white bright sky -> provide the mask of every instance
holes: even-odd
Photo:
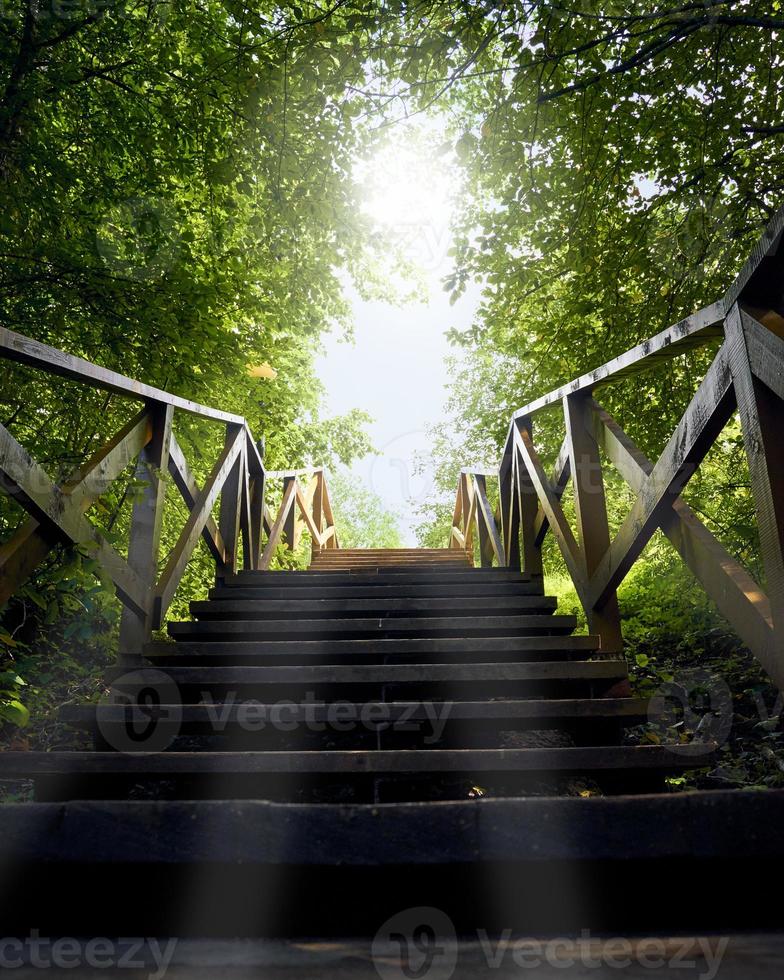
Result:
[[[417,521],[415,507],[430,490],[430,474],[415,474],[414,456],[429,458],[430,450],[426,427],[442,419],[448,379],[445,358],[450,349],[444,334],[450,328],[464,329],[471,323],[479,298],[479,288],[473,287],[452,307],[440,282],[451,269],[449,227],[453,199],[459,191],[457,173],[450,153],[439,153],[437,133],[432,127],[411,126],[398,130],[393,142],[360,167],[366,211],[381,233],[404,241],[407,256],[422,273],[428,300],[399,306],[362,300],[352,288],[347,289],[355,320],[354,343],[341,342],[335,334],[327,338],[324,352],[317,362],[317,374],[326,388],[326,413],[333,416],[360,407],[375,419],[368,431],[379,456],[369,456],[352,466],[352,474],[381,498],[385,507],[398,513],[405,544],[416,544],[413,528]]]

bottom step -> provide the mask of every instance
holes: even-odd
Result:
[[[4,935],[69,935],[178,936],[374,936],[392,916],[416,906],[439,909],[461,936],[512,931],[526,935],[579,936],[583,928],[598,936],[712,933],[725,936],[743,929],[780,929],[781,909],[767,890],[749,883],[780,880],[784,866],[784,791],[717,792],[600,799],[484,800],[460,803],[314,807],[242,802],[16,804],[0,807],[0,915]],[[626,971],[593,971],[584,976],[630,976]],[[696,969],[677,976],[707,976]],[[743,980],[758,976],[749,968]]]

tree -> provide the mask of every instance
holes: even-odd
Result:
[[[434,434],[442,491],[433,515],[443,525],[460,460],[496,461],[512,411],[541,394],[598,365],[721,296],[783,196],[784,182],[774,163],[784,139],[781,123],[782,58],[779,40],[784,21],[778,4],[707,2],[663,7],[651,3],[507,4],[484,12],[487,42],[468,70],[453,77],[444,98],[451,104],[456,149],[465,174],[465,191],[456,224],[455,269],[445,285],[457,297],[470,280],[484,284],[482,303],[471,329],[451,337],[458,350],[449,416]],[[603,396],[647,454],[657,456],[695,387],[708,355],[704,352],[669,364],[667,370],[612,389]],[[735,492],[745,481],[742,452],[735,449],[712,461],[714,481],[702,484],[699,503],[737,551],[749,547],[732,528],[748,529],[749,496]],[[557,420],[538,422],[538,440],[552,451],[557,443]],[[732,516],[719,513],[729,494]]]
[[[374,267],[375,246],[361,211],[351,167],[372,137],[356,111],[349,85],[364,73],[365,50],[355,43],[344,15],[327,29],[326,17],[274,4],[117,2],[99,0],[70,4],[18,0],[3,4],[0,23],[0,321],[13,329],[170,391],[247,417],[256,436],[265,435],[269,468],[349,462],[370,450],[362,412],[324,420],[313,365],[323,331],[351,329],[340,274],[349,274],[363,291],[380,288]],[[29,674],[49,677],[55,662],[67,676],[76,663],[99,663],[111,651],[116,607],[94,578],[95,562],[72,553],[55,556],[1,615],[0,648]],[[70,473],[139,407],[1,363],[0,418],[57,481]],[[221,431],[184,419],[176,433],[199,479],[214,458]],[[130,478],[103,499],[93,516],[112,540],[124,541],[133,489]],[[188,569],[183,588],[205,589],[211,567],[202,553]],[[0,502],[0,540],[13,531],[22,514],[4,497]],[[161,552],[164,561],[183,519],[175,510],[166,517]],[[277,379],[258,380],[247,369],[267,362],[277,370]]]

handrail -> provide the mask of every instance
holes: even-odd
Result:
[[[0,327],[0,356],[7,359],[109,391],[132,398],[168,405],[194,415],[231,424],[246,424],[243,417],[218,410],[169,393],[130,378],[39,342],[4,327]]]
[[[313,555],[325,548],[334,550],[339,546],[324,467],[285,471],[268,471],[267,479],[283,478],[283,493],[280,506],[274,519],[267,513],[264,520],[268,522],[268,541],[258,565],[258,569],[267,569],[281,538],[284,534],[289,548],[296,549],[299,545],[302,528],[299,517],[311,535],[311,546]],[[302,475],[311,475],[311,479],[304,490],[299,480]]]
[[[514,411],[497,471],[499,502],[498,518],[490,513],[485,482],[487,473],[474,469],[461,470],[449,546],[473,552],[473,526],[478,529],[482,562],[522,568],[535,577],[542,576],[542,543],[549,530],[553,533],[593,632],[600,636],[603,650],[616,651],[621,648],[621,628],[616,592],[657,528],[661,529],[722,613],[779,687],[784,689],[784,455],[779,448],[784,415],[784,207],[772,220],[742,271],[723,298],[600,367]],[[682,500],[681,493],[737,407],[739,412],[758,523],[762,560],[768,585],[767,594]],[[717,340],[721,343],[706,374],[658,460],[650,462],[594,396],[601,387]],[[533,419],[540,411],[557,406],[563,409],[565,434],[552,475],[546,473],[535,445]],[[633,507],[615,536],[610,539],[600,449],[635,494]],[[570,479],[575,493],[576,535],[564,515],[561,499]],[[500,546],[487,547],[495,528]]]
[[[292,503],[296,502],[313,539],[313,552],[338,546],[324,469],[314,469],[312,485],[304,494],[295,476],[286,476],[284,491],[285,512],[273,521],[265,501],[266,484],[277,475],[267,471],[246,419],[171,394],[0,327],[0,357],[145,403],[142,410],[66,480],[56,485],[4,426],[0,425],[0,487],[28,512],[29,518],[0,549],[0,607],[10,599],[57,543],[75,544],[88,550],[112,581],[124,606],[120,631],[120,653],[126,658],[136,658],[153,630],[160,627],[199,539],[204,539],[215,562],[218,580],[239,569],[267,569],[284,534],[287,548],[294,548],[301,532]],[[146,488],[132,510],[127,560],[123,558],[86,516],[91,507],[135,460],[135,479]],[[223,448],[201,488],[172,430],[175,409],[226,426]],[[190,513],[160,575],[157,568],[168,472]],[[219,500],[218,521],[211,516]]]

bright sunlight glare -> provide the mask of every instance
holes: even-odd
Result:
[[[421,298],[403,303],[362,300],[354,288],[347,289],[355,320],[354,342],[346,344],[336,334],[328,338],[317,369],[326,389],[328,410],[336,415],[360,407],[375,419],[368,430],[379,453],[354,464],[352,476],[380,496],[386,508],[397,513],[406,545],[414,544],[418,510],[433,491],[433,474],[417,462],[431,457],[429,427],[443,417],[449,376],[446,360],[450,348],[445,335],[448,328],[466,329],[471,323],[479,299],[479,287],[470,287],[457,303],[451,306],[442,282],[452,269],[450,223],[461,182],[451,142],[447,141],[437,120],[397,127],[372,157],[357,164],[357,176],[364,190],[364,210],[381,238],[390,244],[390,257],[398,248],[409,268],[392,267],[390,274],[401,295],[414,293]]]
[[[402,225],[422,226],[426,222],[442,228],[447,227],[451,217],[453,195],[457,179],[449,143],[433,146],[433,134],[419,129],[406,140],[390,141],[376,152],[371,159],[361,162],[357,167],[359,178],[366,188],[365,212],[381,227],[392,228]]]

